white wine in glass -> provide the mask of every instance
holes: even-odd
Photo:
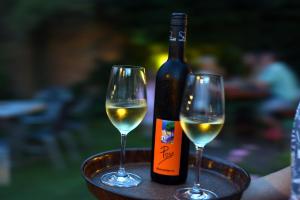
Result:
[[[192,118],[188,118],[181,114],[180,119],[180,123],[183,129],[187,136],[196,146],[203,147],[210,142],[218,135],[222,128],[224,123],[224,119],[215,117],[210,118],[198,116]]]
[[[109,118],[113,125],[119,130],[121,134],[126,134],[137,127],[143,119],[146,113],[147,109],[147,105],[146,100],[136,100],[138,101],[126,102],[115,102],[107,101],[106,104],[106,111]]]
[[[109,118],[112,123],[119,131],[121,135],[120,167],[118,171],[104,174],[101,178],[101,182],[107,185],[115,187],[134,187],[141,183],[141,177],[132,173],[127,173],[124,166],[125,158],[125,154],[126,138],[128,134],[140,124],[146,114],[147,108],[146,86],[145,71],[143,67],[130,66],[126,65],[121,65],[117,66],[113,66],[111,72],[110,79],[107,91],[106,102],[106,111]]]

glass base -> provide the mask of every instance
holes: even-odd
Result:
[[[192,190],[194,189],[192,188],[182,188],[177,190],[176,189],[175,196],[174,194],[175,199],[180,200],[203,200],[216,199],[218,196],[213,192],[205,189],[201,189],[201,190],[196,192]]]
[[[124,176],[119,176],[118,172],[111,172],[104,174],[101,178],[101,182],[107,185],[117,187],[134,187],[140,184],[142,180],[140,176],[130,173],[126,173],[126,175]]]

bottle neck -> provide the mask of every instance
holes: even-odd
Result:
[[[175,60],[179,60],[184,61],[184,43],[182,42],[178,43],[180,42],[170,42],[169,47],[169,52],[168,59]]]
[[[186,31],[185,27],[181,26],[171,26],[170,30],[169,43],[169,57],[168,59],[185,61],[184,60],[184,54],[186,35]]]

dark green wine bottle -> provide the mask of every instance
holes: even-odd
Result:
[[[155,95],[154,112],[152,136],[152,150],[151,173],[152,180],[163,184],[179,184],[185,182],[187,175],[188,167],[189,141],[182,129],[179,122],[179,117],[181,102],[187,74],[191,71],[185,62],[184,51],[186,38],[187,16],[185,13],[172,13],[170,26],[169,47],[169,54],[168,59],[160,68],[157,73],[156,78]]]

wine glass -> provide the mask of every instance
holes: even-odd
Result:
[[[111,122],[119,131],[121,135],[121,141],[120,164],[118,171],[104,174],[101,178],[101,182],[110,186],[121,187],[133,187],[141,183],[141,177],[135,174],[126,172],[124,166],[126,138],[127,134],[138,126],[145,116],[147,110],[145,69],[141,67],[125,65],[112,66],[109,84],[108,86],[106,100],[106,112]]]
[[[196,148],[195,170],[196,178],[193,187],[187,188],[182,188],[177,190],[174,196],[176,199],[185,200],[183,199],[195,200],[212,199],[217,198],[217,195],[212,191],[200,187],[200,179],[201,163],[204,146],[215,138],[219,133],[224,123],[225,114],[224,113],[225,109],[224,102],[224,92],[223,79],[221,76],[217,75],[202,73],[197,74],[190,74],[188,75],[183,98],[180,113],[180,123],[186,135],[194,144]]]

